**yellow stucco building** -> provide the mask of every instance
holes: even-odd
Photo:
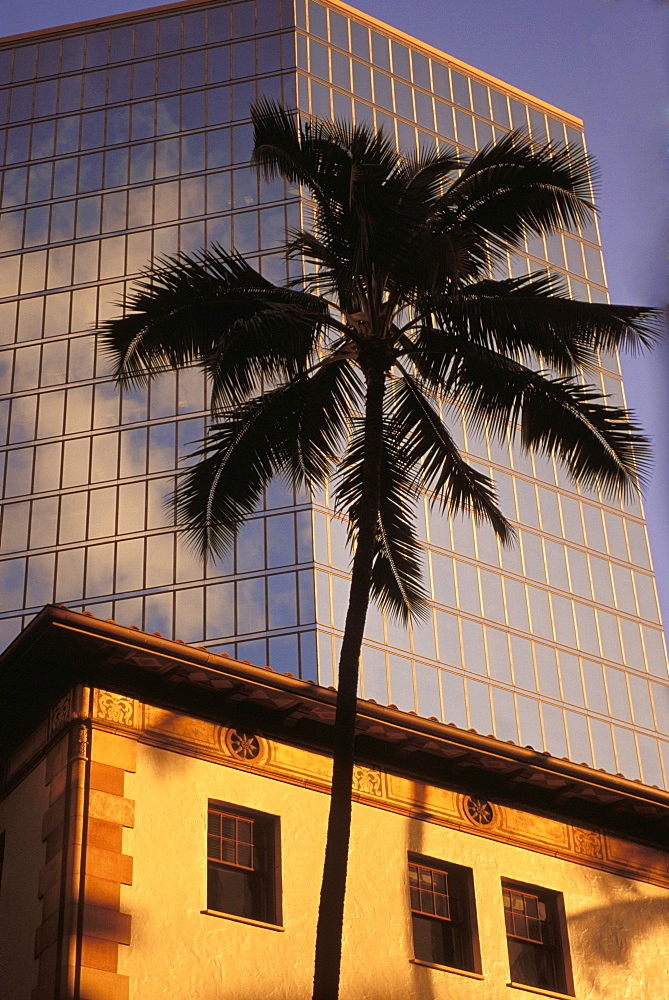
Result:
[[[334,690],[51,605],[44,610],[1,658],[4,778],[0,813],[4,858],[0,896],[0,995],[7,1000],[159,1000],[296,1000],[310,996],[316,917],[326,827]],[[341,997],[353,999],[510,1000],[539,995],[614,1000],[668,997],[669,795],[653,787],[361,700]]]

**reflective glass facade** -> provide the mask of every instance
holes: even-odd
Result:
[[[345,525],[325,495],[312,499],[275,484],[225,560],[205,569],[177,537],[164,500],[192,445],[205,431],[206,405],[204,380],[191,371],[161,376],[144,391],[119,393],[109,380],[107,361],[96,348],[95,325],[116,312],[125,285],[151,258],[212,243],[233,244],[277,281],[288,277],[283,260],[271,252],[288,228],[309,222],[309,205],[298,189],[260,182],[250,166],[249,103],[263,94],[310,113],[382,124],[403,150],[437,141],[473,151],[514,127],[541,141],[583,143],[581,123],[342,5],[300,0],[217,2],[211,0],[47,32],[0,43],[0,393],[0,481],[4,490],[0,543],[1,631],[6,644],[44,603],[54,601],[331,684],[349,588]],[[421,505],[419,523],[433,605],[430,622],[407,631],[371,610],[363,654],[362,695],[658,785],[669,784],[669,742],[661,738],[669,696],[666,658],[641,507],[582,492],[553,464],[476,433],[463,410],[454,420],[464,452],[495,479],[504,510],[519,527],[519,544],[501,553],[492,532],[460,518],[450,521]],[[574,296],[603,302],[607,289],[595,225],[582,232],[533,239],[507,262],[509,273],[520,275],[547,264],[566,279]],[[603,391],[618,400],[623,391],[617,358],[606,357],[598,374]]]

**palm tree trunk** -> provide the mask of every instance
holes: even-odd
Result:
[[[333,744],[333,773],[324,867],[317,928],[313,1000],[337,1000],[341,965],[344,905],[351,821],[355,729],[360,655],[370,594],[371,577],[380,498],[382,443],[382,412],[386,373],[380,369],[371,371],[367,378],[363,478],[361,504],[348,607],[339,664],[337,704]]]

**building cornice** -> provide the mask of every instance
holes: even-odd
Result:
[[[267,734],[328,755],[330,751],[337,691],[262,667],[168,639],[56,606],[47,606],[0,657],[0,697],[2,753],[9,755],[42,723],[55,700],[76,683],[90,684],[225,725],[254,726]],[[665,844],[669,828],[669,793],[661,789],[487,736],[361,699],[358,703],[357,745],[360,758],[415,779],[467,789],[473,794],[519,803],[525,807],[602,825],[653,844]]]

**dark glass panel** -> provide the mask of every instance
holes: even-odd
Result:
[[[63,77],[60,82],[59,109],[59,113],[80,109],[81,103],[82,79],[80,75],[69,77]]]
[[[77,203],[77,210],[76,233],[77,238],[89,236],[98,234],[100,230],[101,196],[94,197],[80,199]]]
[[[119,143],[126,143],[129,138],[129,107],[116,107],[110,108],[107,112],[107,130],[106,141],[107,145]]]
[[[295,86],[296,82],[294,73],[289,73],[282,78],[281,85],[282,96],[281,99],[286,108],[297,108],[297,94]],[[284,66],[285,64],[285,57],[286,53],[284,51]]]
[[[205,81],[205,51],[185,52],[183,56],[183,87],[189,87],[202,86]]]
[[[182,140],[182,161],[181,168],[183,173],[201,170],[205,168],[205,137],[203,133],[196,133],[184,136]]]
[[[488,122],[484,122],[479,119],[473,119],[475,127],[477,146],[479,150],[488,144],[493,140],[493,131],[492,127]],[[522,273],[525,273],[524,269]]]
[[[374,73],[374,83],[375,103],[380,106],[390,111],[393,110],[391,83],[390,77],[375,70]]]
[[[495,90],[491,90],[490,93],[492,109],[493,119],[496,123],[509,128],[509,114],[506,96]]]
[[[180,86],[180,59],[178,55],[164,58],[158,60],[158,76],[157,93],[164,93],[178,90]]]
[[[257,13],[258,23],[257,28],[258,32],[267,32],[276,31],[280,29],[279,7],[278,3],[261,2],[258,6]]]
[[[208,12],[208,43],[230,40],[230,26],[231,8],[227,4],[226,6],[219,6]]]
[[[559,144],[564,145],[565,140],[564,129],[562,122],[547,116],[549,132],[549,136],[552,141]]]
[[[13,81],[16,82],[26,80],[31,80],[35,74],[35,67],[37,50],[35,46],[31,45],[15,49],[13,76]]]
[[[449,72],[448,67],[434,61],[432,63],[433,86],[435,94],[448,100],[451,100],[451,90]]]
[[[356,96],[370,101],[372,100],[371,87],[371,72],[368,66],[353,60],[353,91]]]
[[[312,113],[320,117],[326,118],[330,118],[330,96],[331,92],[329,88],[315,81],[311,81],[311,97]]]
[[[132,106],[132,122],[131,137],[133,140],[146,138],[153,136],[154,132],[154,118],[155,106],[153,101]]]
[[[453,99],[455,104],[459,105],[466,108],[470,108],[470,98],[467,78],[457,72],[452,72],[451,76],[452,82]]]
[[[82,192],[93,191],[102,187],[102,170],[103,158],[101,153],[87,155],[80,158],[78,191]]]
[[[108,42],[109,40],[107,31],[99,31],[88,35],[86,39],[86,67],[106,65],[108,54]]]
[[[527,123],[526,106],[513,99],[509,98],[509,104],[511,112],[512,124],[513,128],[527,132],[528,127]]]
[[[204,44],[205,40],[205,11],[200,11],[191,13],[185,14],[183,18],[183,43],[184,47],[190,47]]]
[[[38,75],[43,76],[57,73],[59,69],[60,55],[60,40],[46,42],[39,44],[38,61]]]
[[[419,91],[414,91],[414,95],[416,106],[416,119],[419,124],[424,126],[429,129],[434,130],[434,118],[432,98],[429,96]]]
[[[123,66],[121,67],[112,67],[109,71],[109,94],[114,101],[126,101],[130,99],[130,90],[131,66]]]
[[[26,212],[24,242],[24,246],[29,247],[47,243],[48,238],[49,220],[49,206],[41,206],[36,208],[30,209]]]
[[[258,68],[260,73],[269,73],[281,70],[281,37],[277,35],[261,38],[257,41],[258,62]]]
[[[207,57],[208,63],[208,79],[209,83],[213,83],[226,81],[230,79],[230,46],[225,45],[209,50]]]
[[[177,16],[167,18],[163,18],[159,23],[159,52],[167,52],[178,51],[181,46],[181,18]]]
[[[351,62],[348,56],[338,52],[332,49],[332,81],[334,85],[350,91],[351,87],[350,78],[350,68]]]
[[[16,87],[11,91],[11,96],[9,122],[16,122],[30,118],[32,113],[33,85],[29,84],[24,86]]]
[[[237,38],[254,35],[255,33],[255,3],[251,0],[247,2],[237,3],[232,6],[233,22],[232,37]]]
[[[413,122],[414,118],[412,96],[412,92],[410,87],[398,81],[394,81],[395,101],[396,113]]]
[[[347,18],[331,9],[330,12],[330,43],[348,51],[349,46],[348,35],[348,20]]]
[[[130,164],[131,169],[130,174],[130,178],[131,184],[153,179],[154,146],[151,142],[143,145],[134,147],[131,151]]]
[[[548,141],[545,116],[536,109],[530,106],[529,110],[530,126],[532,138],[539,142],[544,143]]]
[[[140,23],[135,26],[134,55],[135,59],[152,55],[156,53],[156,37],[157,21]]]
[[[230,172],[222,172],[224,173],[213,174],[207,177],[207,213],[213,213],[229,210],[231,204],[230,185]]]
[[[326,8],[320,4],[314,2],[310,0],[309,5],[309,32],[327,41]]]
[[[310,50],[310,72],[324,80],[329,80],[328,51],[328,47],[312,39],[309,44]]]
[[[111,32],[111,61],[116,62],[123,61],[129,58],[132,50],[132,26],[126,26],[113,28]]]
[[[155,91],[155,77],[156,63],[152,61],[135,64],[133,71],[133,85],[132,90],[133,98],[144,97],[152,95]]]
[[[74,228],[74,213],[75,203],[71,201],[54,204],[52,208],[51,223],[51,231],[50,238],[52,242],[59,242],[69,240],[73,238]]]
[[[369,33],[367,27],[352,19],[350,23],[351,39],[351,50],[354,55],[366,61],[370,61],[369,46]]]
[[[104,145],[104,111],[96,111],[82,116],[81,149],[90,149],[100,147]]]
[[[416,85],[428,91],[431,91],[431,85],[428,58],[414,51],[412,51],[413,80]]]
[[[234,44],[232,51],[232,74],[234,79],[246,76],[252,76],[255,72],[255,43],[251,41]]]
[[[250,125],[242,125],[233,128],[233,162],[240,163],[251,160],[253,146],[253,131]]]
[[[298,64],[296,64],[295,43],[294,36],[290,34],[285,34],[281,36],[282,38],[282,60],[284,69],[293,68]],[[295,83],[295,77],[291,75],[285,78],[286,84],[292,88],[294,93]],[[295,105],[295,97],[290,102],[286,96],[285,101],[286,105],[290,107]],[[303,36],[297,35],[298,39]]]
[[[59,154],[77,151],[79,144],[80,116],[76,115],[61,119],[57,122],[57,128],[56,153]]]
[[[56,79],[48,81],[38,82],[35,88],[35,98],[34,113],[36,117],[54,114],[56,109],[57,83]]]
[[[484,117],[489,118],[490,114],[488,99],[488,88],[484,86],[476,81],[472,80],[471,85],[474,109],[476,113]]]
[[[51,196],[52,163],[44,163],[30,167],[28,194],[28,200],[31,202],[45,200]]]
[[[28,147],[30,136],[30,127],[26,125],[7,130],[7,143],[5,159],[5,164],[10,164],[22,161],[28,159]]]
[[[472,117],[466,113],[456,110],[457,136],[458,142],[467,146],[472,150],[474,147],[473,122]]]
[[[394,74],[408,80],[410,79],[409,50],[404,46],[393,40],[392,45],[393,69]]]
[[[62,50],[61,71],[66,72],[82,68],[83,64],[84,40],[84,35],[65,37],[62,44]]]
[[[222,124],[230,121],[230,102],[231,96],[229,87],[220,87],[209,91],[207,95],[207,119],[209,125]]]
[[[5,171],[4,176],[2,205],[3,203],[3,207],[19,205],[24,203],[26,198],[27,168],[24,167]]]
[[[13,53],[11,49],[5,48],[7,49],[0,50],[0,84],[5,84],[10,83],[12,58]]]
[[[156,103],[156,135],[162,135],[178,131],[179,129],[179,114],[180,110],[179,97],[174,95],[174,97],[159,99]]]
[[[103,232],[111,232],[126,229],[127,192],[123,191],[104,195],[103,201],[103,215],[102,228]]]

